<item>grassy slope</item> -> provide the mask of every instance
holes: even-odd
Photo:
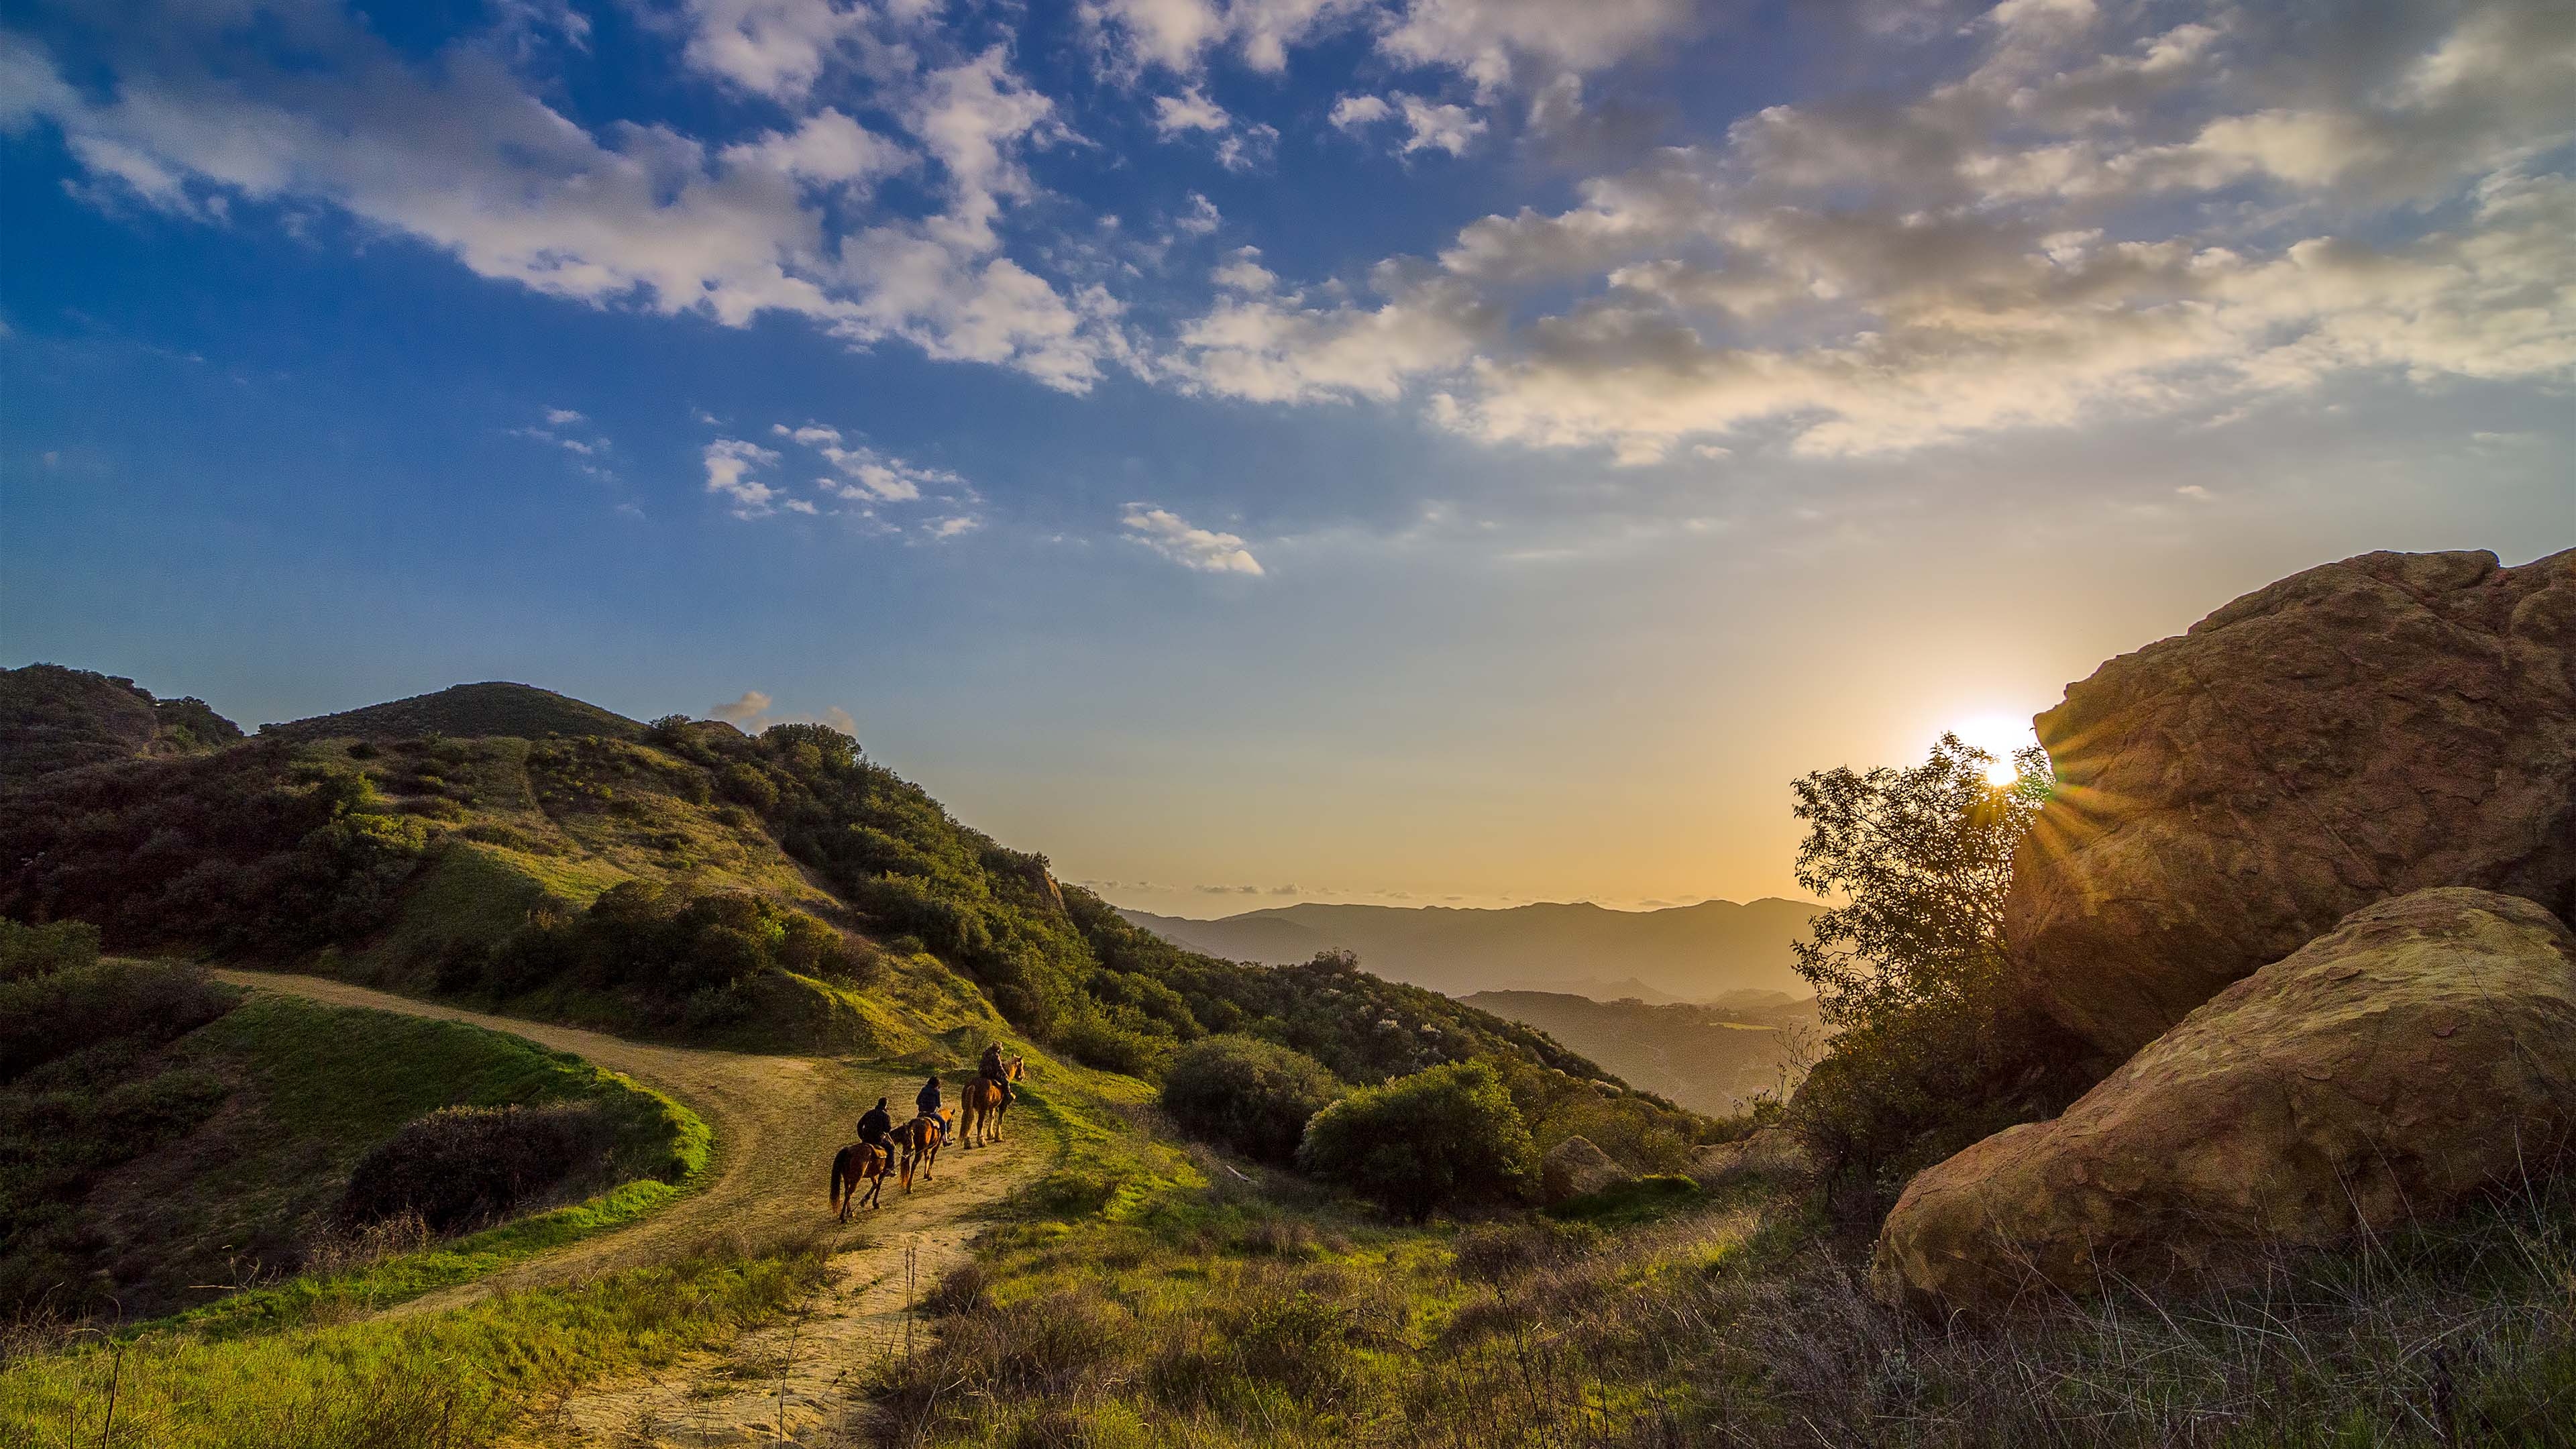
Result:
[[[1802,1058],[1818,1049],[1822,1033],[1811,1003],[1756,1015],[1686,1004],[1650,1005],[1631,1001],[1603,1002],[1572,994],[1534,991],[1483,991],[1463,998],[1465,1003],[1535,1028],[1607,1067],[1627,1081],[1709,1116],[1739,1113],[1760,1093],[1785,1098],[1801,1075]]]
[[[1872,1301],[1852,1253],[1799,1198],[1751,1188],[1712,1198],[1687,1187],[1629,1194],[1549,1217],[1407,1229],[1337,1201],[1314,1184],[1159,1142],[1152,1117],[1126,1098],[1066,1082],[1040,1108],[1064,1124],[1078,1152],[964,1270],[930,1295],[941,1351],[876,1371],[883,1442],[930,1446],[1044,1443],[1111,1449],[1325,1446],[2042,1445],[2576,1445],[2576,1222],[2565,1199],[2519,1203],[2461,1225],[2401,1236],[2359,1256],[2284,1258],[2261,1291],[2201,1300],[2115,1300],[2042,1312],[2003,1331],[1917,1321]]]
[[[163,1057],[169,1068],[207,1070],[233,1090],[211,1119],[184,1140],[110,1171],[91,1188],[83,1207],[93,1241],[91,1260],[113,1275],[128,1315],[203,1303],[223,1286],[258,1282],[330,1238],[339,1193],[357,1159],[414,1117],[444,1106],[579,1101],[598,1104],[615,1127],[612,1189],[603,1200],[539,1227],[520,1227],[462,1252],[490,1268],[576,1229],[594,1231],[663,1202],[706,1159],[706,1128],[691,1113],[632,1082],[509,1036],[467,1026],[261,996],[176,1042]]]

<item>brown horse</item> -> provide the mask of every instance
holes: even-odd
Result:
[[[1000,1122],[1009,1102],[1000,1084],[980,1076],[964,1092],[960,1135],[961,1150],[1000,1141]],[[1015,1055],[1008,1061],[1005,1070],[1008,1080],[1016,1082],[1025,1077],[1024,1057]]]
[[[893,1129],[893,1139],[903,1150],[901,1185],[906,1194],[911,1190],[915,1167],[919,1166],[923,1182],[930,1181],[932,1167],[947,1135],[948,1117],[944,1114],[920,1116]]]
[[[831,1179],[831,1203],[843,1223],[848,1223],[852,1208],[858,1205],[861,1198],[860,1185],[864,1179],[869,1185],[864,1195],[867,1208],[876,1209],[884,1180],[893,1170],[892,1150],[865,1143],[852,1143],[840,1149],[834,1158]]]

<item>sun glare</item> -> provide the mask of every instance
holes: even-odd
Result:
[[[2019,778],[2013,760],[2014,752],[2031,747],[2037,741],[2028,721],[2004,714],[1994,713],[1974,716],[1953,726],[1952,731],[1963,741],[1993,757],[1984,772],[1988,783],[2000,788],[2012,785]]]

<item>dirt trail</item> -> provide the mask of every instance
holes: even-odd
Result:
[[[1001,1147],[941,1154],[934,1179],[907,1196],[889,1182],[880,1211],[854,1215],[821,1292],[787,1321],[746,1335],[724,1357],[702,1356],[646,1379],[601,1385],[557,1406],[541,1428],[550,1442],[689,1445],[758,1442],[801,1442],[850,1408],[849,1392],[875,1354],[904,1351],[908,1277],[922,1291],[964,1258],[984,1213],[1040,1169],[1052,1143],[1037,1123],[1025,1119]],[[462,1022],[517,1036],[630,1076],[687,1104],[714,1130],[713,1158],[701,1188],[636,1224],[524,1262],[487,1279],[424,1296],[390,1312],[432,1312],[473,1302],[497,1289],[560,1285],[659,1260],[727,1235],[758,1245],[832,1226],[825,1199],[830,1160],[860,1112],[882,1094],[908,1104],[918,1081],[816,1058],[739,1054],[637,1042],[581,1029],[477,1013],[317,977],[220,970],[227,982],[329,1003]]]

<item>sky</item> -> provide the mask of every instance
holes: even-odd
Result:
[[[489,678],[539,683],[631,715],[834,721],[971,822],[1122,903],[1201,917],[1309,899],[1482,906],[1580,898],[1621,906],[1795,894],[1789,780],[1808,769],[1915,761],[1944,728],[2004,747],[2073,680],[2283,574],[2373,549],[2485,549],[2518,564],[2576,542],[2576,10],[2561,1],[2261,4],[2184,1],[1100,0],[1024,5],[904,0],[144,0],[0,3],[0,660],[94,667],[258,725]]]

